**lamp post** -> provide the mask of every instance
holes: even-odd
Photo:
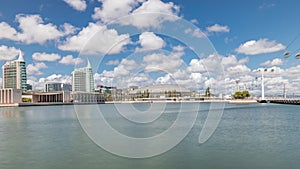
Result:
[[[265,98],[265,92],[264,77],[264,72],[266,72],[269,70],[266,68],[261,68],[257,71],[260,72],[261,72],[261,102],[265,102],[266,101]],[[273,70],[275,69],[271,69],[271,72],[275,71]]]
[[[265,100],[265,96],[264,85],[264,72],[265,71],[267,70],[265,69],[263,69],[265,70],[263,71],[261,71],[261,99],[264,100]]]
[[[286,84],[284,83],[283,96],[284,99],[286,99]]]
[[[240,80],[241,79],[237,79],[235,80],[236,84],[236,89],[239,93],[240,89],[239,84]]]
[[[265,100],[265,96],[264,85],[264,72],[268,70],[264,68],[260,69],[257,71],[261,72],[261,100]]]
[[[295,53],[297,54],[295,54],[295,58],[298,59],[300,59],[300,53],[297,53],[295,52],[298,52],[300,49],[300,48],[296,49],[295,51],[291,52],[288,51],[283,54],[284,57],[287,58],[293,53]]]

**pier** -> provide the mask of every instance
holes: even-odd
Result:
[[[264,103],[268,103],[283,104],[289,104],[296,105],[300,105],[300,98],[267,98],[264,100],[260,100],[257,102]]]
[[[270,103],[285,104],[287,104],[300,105],[300,99],[282,99],[280,100],[270,100]]]

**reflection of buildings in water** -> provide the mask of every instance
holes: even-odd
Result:
[[[15,118],[19,118],[20,116],[20,112],[16,111],[14,110],[16,109],[10,108],[5,108],[1,110],[0,113],[0,117],[9,118],[14,117]]]

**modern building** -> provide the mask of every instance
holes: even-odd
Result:
[[[5,89],[0,89],[0,104],[8,104],[21,103],[22,101],[22,90],[20,89],[7,88]]]
[[[20,50],[18,59],[14,61],[9,61],[5,63],[2,67],[2,81],[3,89],[11,88],[14,89],[21,89],[23,93],[27,91],[27,85],[26,66],[25,61],[23,55],[21,51]]]
[[[96,92],[103,93],[103,94],[107,93],[111,94],[112,93],[116,93],[117,89],[116,87],[106,86],[101,85],[97,85],[96,89],[95,90]]]
[[[117,100],[117,97],[118,89],[115,87],[101,85],[97,85],[96,90],[95,88],[95,92],[97,92],[103,94],[103,95],[105,99],[105,101],[110,101]]]
[[[177,98],[182,97],[180,98],[187,97],[191,97],[192,91],[176,84],[158,84],[156,85],[144,87],[129,91],[129,96],[130,94],[131,99],[135,100],[139,98],[157,98],[162,99],[173,98]]]
[[[93,92],[94,90],[94,79],[91,65],[88,59],[87,64],[87,66],[83,68],[79,68],[74,70],[72,74],[72,80],[73,82],[72,87],[72,91],[75,92]]]
[[[32,85],[28,84],[26,84],[26,87],[27,91],[31,91],[32,89]]]
[[[51,83],[47,83],[46,82],[44,91],[47,92],[51,92],[66,91],[72,91],[72,85],[70,84],[63,83],[49,82]]]
[[[105,101],[104,95],[100,93],[92,92],[72,92],[71,94],[71,98],[72,102],[77,103],[104,103]]]
[[[69,91],[61,91],[57,92],[31,92],[23,93],[22,97],[24,98],[31,99],[29,100],[33,103],[66,103],[71,102],[71,100],[70,96],[71,96]]]

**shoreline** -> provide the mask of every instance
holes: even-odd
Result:
[[[55,102],[51,103],[21,103],[5,104],[0,104],[0,108],[5,107],[26,107],[41,106],[53,106],[68,105],[81,105],[96,104],[105,104],[103,103],[70,103],[72,102],[66,103],[58,102]]]
[[[0,108],[5,107],[22,107],[41,106],[51,106],[70,105],[80,105],[99,104],[135,104],[154,103],[215,103],[219,102],[219,103],[238,104],[253,104],[258,103],[257,100],[215,100],[211,99],[213,100],[180,100],[176,101],[170,100],[158,100],[152,101],[154,100],[138,101],[111,101],[96,103],[75,103],[71,102],[65,103],[60,102],[50,103],[22,103],[4,104],[0,104]]]
[[[227,103],[232,104],[258,104],[259,103],[258,100],[231,100]]]
[[[180,100],[176,101],[168,100],[158,100],[152,101],[148,100],[146,101],[113,101],[105,102],[105,104],[127,104],[131,103],[135,104],[144,103],[201,103],[218,102],[223,102],[227,103],[230,101],[228,100]]]

